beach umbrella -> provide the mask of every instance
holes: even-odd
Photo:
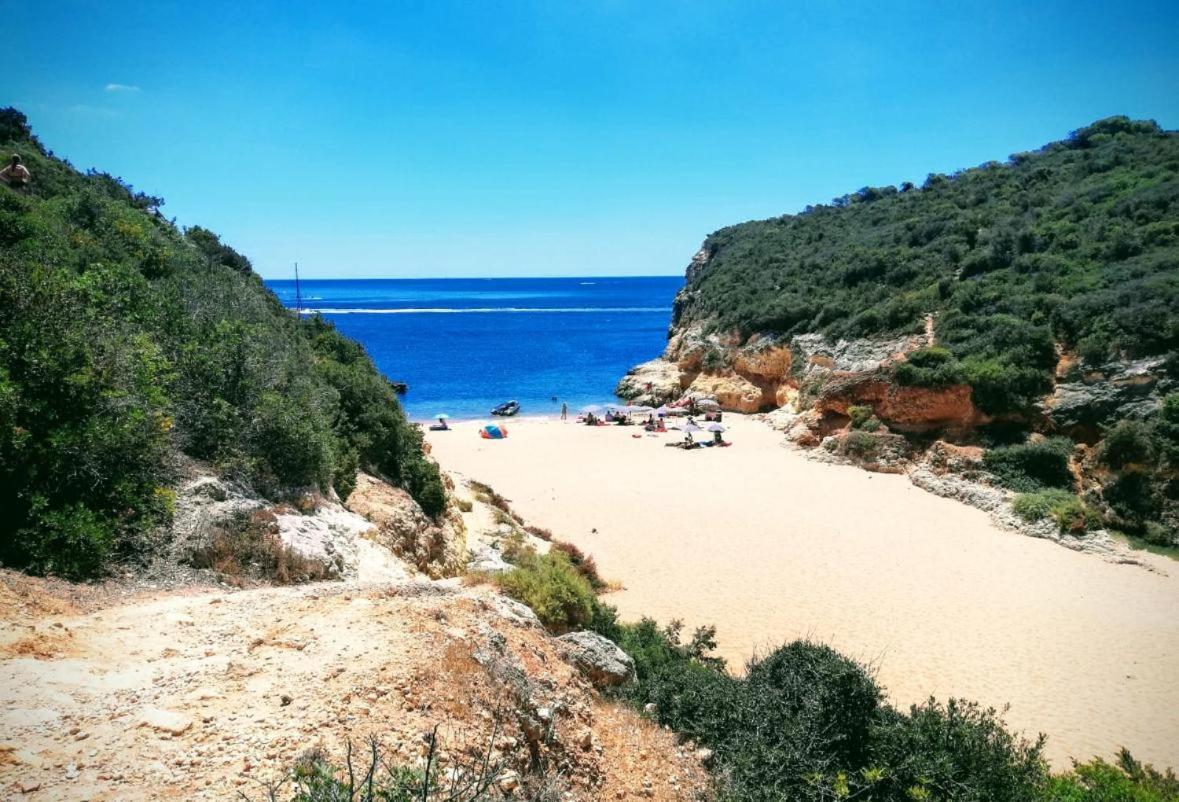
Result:
[[[508,433],[507,428],[501,425],[494,424],[490,424],[482,427],[480,431],[480,436],[484,439],[503,439],[507,437]]]
[[[713,432],[721,432],[725,431],[725,427],[718,423],[711,423],[707,428],[708,431]]]
[[[681,431],[688,432],[698,432],[703,430],[699,426],[691,422],[687,422],[680,427]]]
[[[665,404],[656,409],[655,414],[660,417],[665,417],[670,414],[670,410]]]
[[[703,398],[696,401],[697,406],[703,407],[716,408],[720,406],[719,402],[712,398]]]
[[[649,413],[653,411],[653,408],[649,406],[635,405],[637,406],[631,406],[625,407],[625,412],[634,414]]]
[[[580,410],[581,413],[586,414],[596,414],[602,412],[605,408],[601,405],[592,404],[582,407]]]
[[[439,420],[446,420],[450,418],[449,414],[444,413],[440,413],[433,416]]]

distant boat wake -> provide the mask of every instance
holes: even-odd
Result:
[[[511,307],[447,308],[440,307],[430,308],[394,308],[390,309],[368,308],[304,308],[299,311],[303,314],[329,314],[333,315],[356,314],[479,314],[502,313],[663,313],[671,311],[671,307],[569,307],[547,308]]]

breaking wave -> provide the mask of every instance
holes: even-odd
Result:
[[[356,314],[478,314],[501,313],[657,313],[670,312],[672,307],[560,307],[554,308],[532,307],[486,307],[464,308],[435,307],[421,308],[304,308],[300,310],[302,314],[329,314],[333,315]]]

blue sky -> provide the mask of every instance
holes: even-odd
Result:
[[[1122,113],[1179,128],[1179,2],[987,2],[599,2],[229,3],[27,2],[4,2],[5,46],[0,49],[0,102],[24,109],[45,144],[81,168],[100,167],[168,200],[164,210],[183,224],[204,224],[247,255],[266,277],[287,277],[295,259],[307,277],[665,274],[680,273],[706,233],[728,224],[790,212],[866,185],[899,183],[1032,149],[1096,118]]]

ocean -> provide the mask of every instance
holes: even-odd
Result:
[[[519,400],[522,415],[556,414],[565,400],[573,411],[585,405],[614,401],[613,390],[619,378],[633,365],[656,357],[665,346],[674,295],[684,283],[677,277],[305,280],[300,283],[303,309],[321,313],[345,334],[361,342],[385,377],[409,385],[402,402],[411,419],[426,420],[442,412],[457,419],[486,418],[492,407],[506,400]],[[274,280],[265,282],[288,308],[296,307],[294,280]]]

